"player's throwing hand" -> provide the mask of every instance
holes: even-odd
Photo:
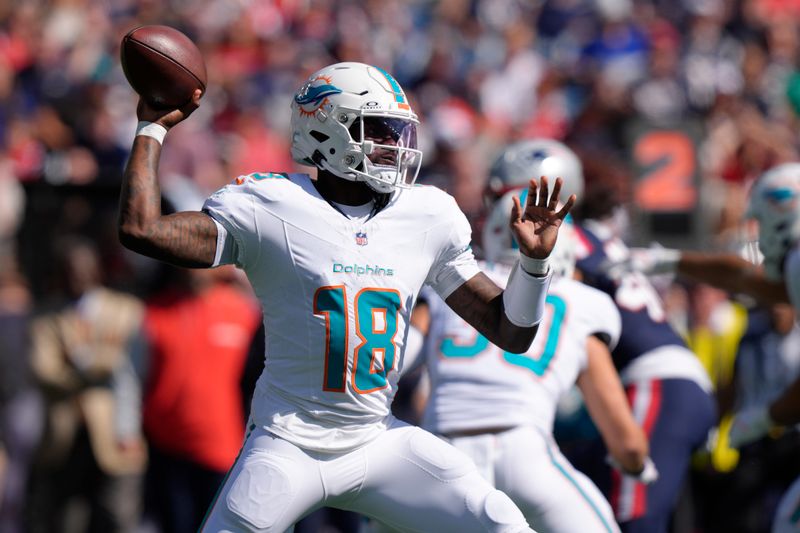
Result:
[[[515,197],[511,213],[510,226],[519,245],[522,254],[535,259],[544,259],[549,256],[557,240],[558,229],[576,201],[576,195],[571,195],[559,211],[558,206],[559,194],[563,183],[561,178],[557,178],[554,185],[552,195],[549,194],[549,185],[547,176],[542,176],[539,183],[534,179],[530,180],[524,211],[520,199]]]
[[[168,130],[180,122],[184,120],[199,107],[199,103],[203,93],[200,89],[196,89],[194,92],[190,101],[178,109],[170,109],[156,108],[147,103],[146,99],[140,98],[137,108],[137,118],[141,121],[153,122],[159,124]]]

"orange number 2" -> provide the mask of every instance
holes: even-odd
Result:
[[[636,184],[635,199],[640,208],[647,211],[676,212],[688,211],[694,208],[697,201],[697,189],[694,183],[694,175],[696,168],[695,147],[690,137],[679,131],[651,131],[639,138],[634,149],[634,155],[638,164],[646,169]]]

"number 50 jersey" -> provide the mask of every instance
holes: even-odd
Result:
[[[263,308],[266,337],[266,366],[257,384],[251,410],[254,423],[303,448],[321,451],[347,451],[374,439],[386,428],[406,340],[409,315],[422,284],[428,283],[444,298],[479,270],[469,247],[471,232],[469,224],[452,197],[433,187],[418,186],[394,193],[387,206],[372,217],[350,218],[322,198],[306,174],[253,174],[238,179],[208,198],[203,209],[228,231],[228,241],[218,248],[225,251],[218,263],[237,263],[246,273]]]
[[[558,399],[572,386],[587,363],[586,343],[589,336],[597,335],[614,346],[620,333],[620,318],[616,307],[607,295],[572,279],[553,278],[546,301],[545,312],[536,337],[529,350],[522,354],[509,353],[492,344],[434,295],[428,298],[431,314],[431,328],[426,343],[426,362],[431,382],[431,394],[427,404],[423,422],[425,428],[440,434],[498,427],[532,425],[551,434]],[[506,266],[485,264],[482,269],[500,285],[504,286],[509,270]]]

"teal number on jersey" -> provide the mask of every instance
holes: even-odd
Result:
[[[345,289],[342,285],[335,287],[325,287],[316,291],[314,301],[314,313],[324,315],[326,322],[326,347],[324,373],[323,390],[343,392],[345,390],[346,370],[345,358],[347,343],[347,307],[345,297]]]
[[[549,294],[546,298],[546,303],[552,307],[553,311],[552,319],[547,334],[544,350],[538,357],[534,358],[529,357],[525,354],[516,354],[508,352],[504,352],[503,357],[508,363],[526,368],[538,376],[543,376],[546,372],[555,354],[559,340],[563,322],[566,311],[566,304],[562,298]]]
[[[397,351],[394,341],[397,330],[397,315],[402,306],[399,292],[389,289],[364,289],[356,295],[353,307],[355,311],[356,333],[361,342],[354,350],[353,368],[355,373],[352,380],[355,391],[359,393],[368,393],[387,387],[386,373],[395,366]],[[316,291],[314,299],[314,314],[325,316],[326,326],[326,350],[323,383],[323,391],[345,392],[347,375],[348,313],[346,292],[343,286],[321,287]]]
[[[509,352],[503,352],[503,359],[510,364],[524,368],[541,377],[545,374],[555,354],[558,344],[566,310],[566,302],[560,297],[553,295],[547,295],[546,302],[552,309],[553,313],[544,348],[541,354],[535,358],[525,354],[517,354]],[[488,348],[490,342],[482,335],[477,332],[475,340],[472,344],[462,345],[454,343],[452,339],[444,339],[440,346],[440,352],[444,357],[453,358],[462,358],[475,357]]]
[[[386,374],[394,365],[397,351],[394,342],[394,337],[397,331],[397,315],[401,305],[399,292],[391,290],[370,289],[359,292],[355,300],[357,333],[362,342],[355,350],[354,361],[355,372],[354,387],[358,393],[367,393],[387,387]],[[376,359],[382,359],[382,364],[375,365]]]
[[[486,349],[489,345],[488,339],[476,332],[476,336],[475,341],[471,344],[457,344],[450,338],[444,339],[441,344],[440,349],[441,353],[446,357],[459,358],[466,358],[475,357]]]

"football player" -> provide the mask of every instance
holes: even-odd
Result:
[[[751,296],[760,304],[790,303],[797,313],[800,309],[800,163],[791,162],[778,165],[767,171],[755,182],[750,193],[747,217],[758,221],[758,246],[763,264],[757,265],[734,253],[684,251],[665,248],[636,249],[630,256],[609,265],[609,270],[624,272],[636,271],[651,274],[673,273],[735,293]],[[744,410],[735,416],[729,435],[730,444],[738,448],[764,436],[774,426],[800,424],[800,380],[795,380],[780,396],[767,406],[756,406]],[[780,503],[773,525],[773,531],[796,531],[800,506],[800,479],[787,492]]]
[[[431,387],[422,426],[441,436],[472,458],[485,478],[513,499],[534,529],[551,532],[619,532],[609,503],[595,485],[567,461],[552,437],[553,425],[559,398],[577,383],[590,413],[610,452],[610,459],[624,475],[646,482],[654,482],[658,475],[649,456],[646,436],[634,419],[608,349],[616,344],[620,330],[619,313],[608,295],[572,279],[575,260],[571,224],[563,224],[549,263],[554,274],[540,331],[528,352],[516,355],[496,346],[450,309],[438,296],[424,292],[424,302],[416,307],[411,320],[426,335],[427,351],[426,363]],[[484,262],[479,262],[484,272],[502,286],[519,252],[506,220],[514,196],[526,193],[521,189],[508,191],[493,207],[483,229]]]
[[[402,531],[531,531],[514,502],[483,479],[467,456],[428,432],[395,420],[389,412],[407,339],[410,312],[422,285],[427,284],[482,334],[512,354],[528,349],[541,319],[550,278],[547,260],[562,222],[575,201],[573,196],[558,210],[559,179],[550,196],[548,179],[531,180],[527,204],[515,203],[508,219],[520,248],[519,258],[504,291],[479,270],[470,248],[470,226],[452,197],[433,187],[413,187],[423,155],[416,145],[417,118],[400,86],[388,72],[362,63],[337,63],[312,74],[292,101],[292,155],[297,162],[317,168],[317,175],[258,172],[239,178],[207,199],[202,211],[161,216],[157,169],[162,141],[169,129],[187,117],[199,104],[200,90],[189,105],[177,110],[156,110],[141,101],[137,112],[140,122],[122,185],[119,231],[123,244],[137,252],[182,266],[205,268],[234,263],[244,270],[264,308],[267,362],[255,390],[247,438],[207,517],[203,531],[286,531],[303,515],[323,505],[364,513]]]
[[[800,312],[800,199],[800,163],[785,163],[768,170],[755,183],[751,191],[746,217],[758,221],[758,248],[760,256],[747,259],[735,253],[680,250],[658,247],[633,249],[629,255],[607,264],[607,270],[615,275],[636,272],[648,275],[675,274],[738,294],[748,295],[762,305],[768,306],[778,303],[791,303],[796,312]],[[789,387],[783,396],[775,401],[769,408],[747,411],[739,414],[734,421],[730,434],[731,444],[740,446],[762,437],[772,425],[787,425],[800,423],[800,383]]]
[[[668,323],[660,298],[648,279],[640,273],[628,272],[623,276],[611,277],[602,267],[611,258],[626,257],[629,249],[617,235],[621,207],[611,201],[596,201],[584,194],[577,208],[576,215],[583,211],[584,217],[575,224],[577,240],[577,269],[584,282],[604,292],[612,298],[620,314],[622,327],[619,340],[612,352],[613,361],[622,379],[634,416],[648,437],[651,456],[660,475],[656,482],[646,485],[613,469],[599,469],[591,474],[610,500],[623,532],[665,532],[685,478],[692,450],[705,442],[709,431],[716,418],[710,380],[698,359]],[[545,168],[560,168],[565,190],[584,190],[582,167],[577,156],[566,145],[529,141],[510,148],[529,154],[502,155],[495,166],[493,179],[507,187],[525,182],[530,172],[539,173]],[[541,168],[505,164],[521,158],[537,162]],[[607,200],[610,195],[596,187],[591,194]]]

